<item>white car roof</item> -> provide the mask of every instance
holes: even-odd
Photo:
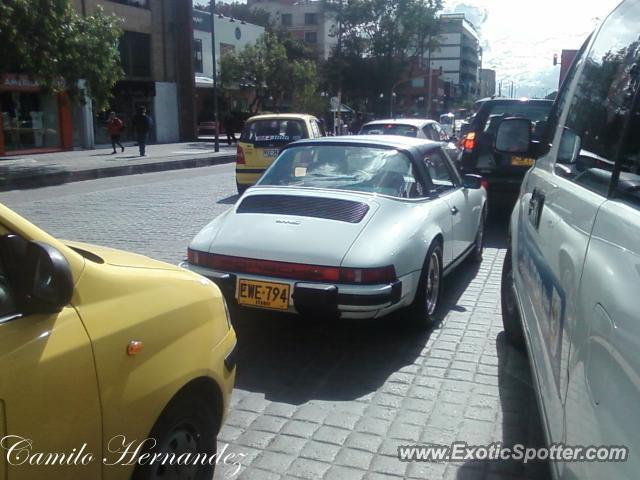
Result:
[[[437,121],[429,119],[403,118],[396,119],[385,119],[375,120],[367,123],[362,126],[375,125],[383,125],[390,124],[407,125],[414,126],[420,128],[428,124],[438,123]]]

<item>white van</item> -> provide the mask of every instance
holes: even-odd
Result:
[[[511,216],[509,245],[504,264],[502,283],[502,314],[506,336],[513,345],[527,347],[548,445],[559,443],[574,446],[616,446],[629,453],[627,461],[551,461],[554,479],[636,479],[640,476],[640,221],[640,0],[623,1],[579,51],[549,116],[546,131],[540,143],[531,142],[531,123],[520,118],[505,119],[497,131],[496,148],[504,153],[535,158],[535,164],[525,176],[518,201]]]

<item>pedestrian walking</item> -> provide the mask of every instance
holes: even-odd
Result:
[[[121,147],[121,152],[124,152],[125,147],[120,143],[120,137],[124,128],[124,124],[121,119],[118,118],[115,112],[111,111],[108,118],[107,123],[107,130],[111,140],[113,150],[112,154],[117,154],[116,147],[117,146]]]
[[[227,144],[230,146],[232,142],[237,144],[237,140],[235,136],[235,131],[237,124],[236,119],[232,112],[229,112],[224,115],[222,122],[223,127],[225,131],[227,139]]]
[[[150,119],[146,114],[146,108],[143,106],[138,108],[137,114],[133,117],[132,122],[133,130],[135,134],[139,149],[140,156],[146,156],[146,144],[147,138],[150,128],[151,123]]]

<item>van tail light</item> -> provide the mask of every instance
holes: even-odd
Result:
[[[483,178],[481,180],[481,187],[488,191],[489,188],[489,183],[487,179]]]
[[[336,283],[367,284],[380,284],[393,282],[397,279],[394,265],[374,268],[350,268],[323,266],[246,258],[214,254],[188,249],[188,261],[192,264],[233,273],[241,273],[274,277],[296,280]]]
[[[238,164],[242,164],[242,165],[246,164],[246,162],[243,148],[239,145],[237,145],[237,152],[236,163]]]
[[[470,132],[464,136],[462,140],[462,148],[464,148],[464,150],[468,152],[472,151],[475,145],[476,136],[475,132]]]

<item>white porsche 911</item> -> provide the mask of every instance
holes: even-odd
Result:
[[[424,326],[430,325],[439,303],[443,277],[469,255],[479,261],[482,256],[486,210],[486,193],[479,176],[471,175],[461,178],[439,142],[396,136],[348,136],[298,141],[287,146],[254,187],[250,188],[233,207],[207,225],[191,242],[185,267],[211,279],[219,285],[229,301],[234,301],[241,306],[304,313],[311,312],[338,315],[343,318],[374,318],[407,306],[411,319]]]

